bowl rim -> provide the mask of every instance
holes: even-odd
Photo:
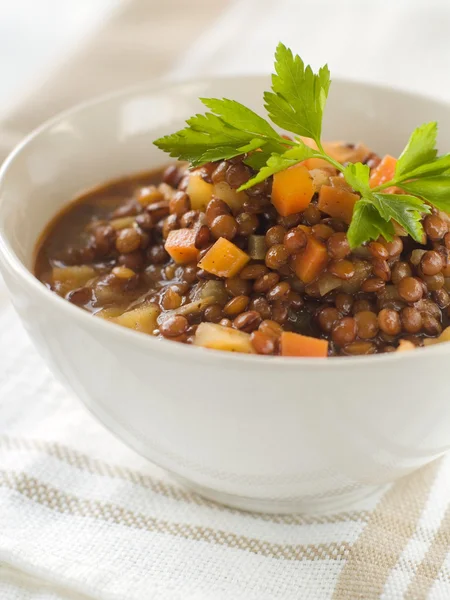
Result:
[[[356,356],[338,356],[324,361],[323,358],[270,356],[229,352],[198,347],[157,338],[144,333],[132,330],[100,318],[92,318],[92,314],[77,307],[48,289],[25,265],[13,250],[7,238],[0,231],[0,261],[18,276],[30,293],[37,293],[43,300],[54,304],[56,310],[67,311],[67,316],[79,322],[81,327],[98,329],[113,336],[146,349],[150,353],[158,350],[175,359],[203,363],[212,363],[225,368],[228,363],[233,366],[236,362],[248,367],[259,367],[290,370],[305,367],[309,369],[341,369],[345,366],[352,368],[369,364],[375,365],[393,364],[397,361],[414,361],[450,353],[450,344],[442,343],[408,352],[397,352]],[[161,79],[148,83],[142,83],[111,91],[84,101],[56,114],[31,131],[14,147],[0,166],[0,212],[2,205],[2,189],[10,167],[28,145],[51,128],[63,120],[92,107],[114,100],[127,99],[136,94],[178,90],[183,93],[183,87],[195,85],[209,85],[213,82],[222,82],[253,79],[261,81],[268,78],[269,74],[250,74],[213,77],[202,77],[172,81]],[[339,85],[387,93],[393,93],[407,98],[417,98],[450,109],[450,102],[424,94],[414,92],[398,87],[337,77],[333,81]]]

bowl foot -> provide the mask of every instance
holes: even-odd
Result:
[[[172,478],[192,491],[210,500],[229,507],[251,512],[278,514],[293,514],[297,513],[318,514],[323,514],[348,510],[360,501],[376,496],[380,496],[391,484],[386,484],[374,486],[365,486],[354,491],[339,495],[320,498],[295,498],[287,500],[250,498],[222,492],[195,484],[177,475],[171,474]]]

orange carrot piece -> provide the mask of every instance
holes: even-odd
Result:
[[[291,260],[291,266],[301,281],[307,284],[312,282],[324,269],[328,261],[328,256],[326,246],[319,240],[313,236],[309,236],[306,248],[298,254],[293,256]]]
[[[325,340],[290,332],[283,332],[281,335],[281,352],[282,356],[311,357],[327,357],[328,353],[328,342]]]
[[[369,181],[371,189],[378,186],[394,178],[397,159],[390,155],[386,155],[375,169],[373,169]]]
[[[314,188],[312,179],[307,168],[301,164],[297,164],[275,174],[273,179],[272,194],[272,202],[280,215],[285,216],[300,212],[306,209],[310,202],[314,194]]]
[[[176,230],[170,232],[165,243],[165,249],[174,261],[179,264],[184,264],[195,261],[198,259],[199,250],[195,246],[196,231],[192,229],[184,228]]]
[[[216,241],[212,247],[198,263],[198,267],[210,273],[220,277],[233,277],[238,274],[251,258],[233,243],[226,239],[221,237]]]
[[[318,207],[319,209],[332,217],[342,219],[345,223],[350,224],[352,217],[355,204],[359,198],[358,195],[343,188],[328,186],[322,186],[319,193]]]

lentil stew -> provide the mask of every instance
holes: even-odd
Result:
[[[396,225],[396,236],[389,242],[381,237],[351,250],[346,234],[357,196],[336,168],[317,159],[309,159],[262,181],[245,191],[236,191],[255,174],[239,157],[210,163],[190,171],[185,163],[171,164],[163,169],[115,181],[91,191],[70,204],[48,226],[37,248],[35,274],[50,290],[97,317],[158,337],[214,349],[266,355],[303,356],[352,356],[406,350],[448,339],[450,301],[450,217],[434,208],[423,220],[425,236],[419,244]],[[329,143],[329,152],[340,162],[361,162],[371,168],[371,177],[382,178],[386,162],[363,144]]]

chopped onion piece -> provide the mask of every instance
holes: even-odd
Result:
[[[416,250],[413,250],[410,257],[410,261],[414,266],[418,266],[420,262],[422,257],[426,252],[426,250],[418,249],[414,249]]]
[[[319,290],[321,296],[324,296],[333,290],[340,287],[342,283],[342,280],[327,272],[322,274],[317,281],[317,286]]]
[[[250,235],[248,243],[248,253],[251,258],[255,260],[264,260],[266,254],[267,248],[265,240],[265,236],[261,235]]]

